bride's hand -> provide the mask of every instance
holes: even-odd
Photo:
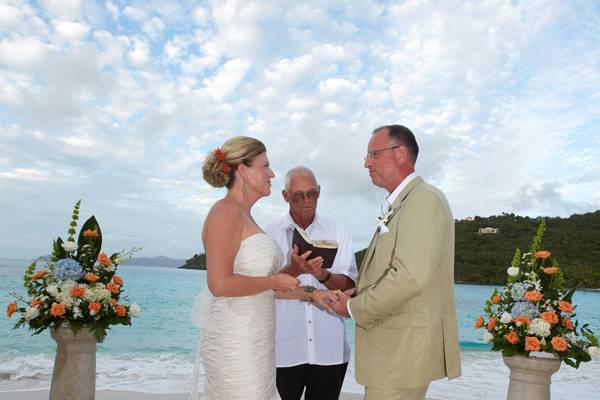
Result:
[[[332,310],[333,303],[334,305],[339,299],[337,295],[336,291],[326,290],[321,290],[317,289],[312,292],[311,295],[315,303],[316,303],[321,307],[327,310]]]
[[[271,276],[271,282],[272,280],[271,288],[275,290],[286,291],[295,289],[299,286],[300,282],[298,279],[284,273],[281,273]]]

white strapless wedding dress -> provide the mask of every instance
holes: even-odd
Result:
[[[203,400],[279,400],[275,377],[276,368],[275,359],[275,308],[273,291],[269,290],[256,295],[240,297],[211,297],[209,305],[203,304],[204,321],[202,322],[203,330],[200,340],[200,351],[206,379]],[[236,274],[255,277],[272,275],[279,270],[283,256],[277,244],[265,233],[258,233],[250,236],[242,241],[234,262],[233,271]]]

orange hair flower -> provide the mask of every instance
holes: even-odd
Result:
[[[556,274],[558,271],[558,267],[554,266],[550,267],[543,268],[543,272],[548,275]]]
[[[551,256],[551,252],[550,251],[542,250],[540,251],[536,251],[534,255],[536,259],[537,258],[545,259]]]
[[[226,160],[226,155],[224,151],[222,149],[218,148],[214,150],[213,153],[216,159],[220,162],[222,162]]]
[[[123,286],[124,283],[122,279],[118,276],[114,275],[112,279],[115,284],[121,286]]]
[[[88,309],[91,313],[92,310],[94,313],[98,313],[101,309],[102,307],[101,303],[93,302],[92,302],[88,304]]]
[[[110,291],[110,292],[114,294],[118,294],[120,291],[119,287],[113,283],[111,282],[106,285],[106,289]]]
[[[492,317],[488,322],[487,327],[487,329],[490,333],[496,325],[497,323],[497,319],[496,317]]]
[[[126,315],[126,308],[122,305],[118,305],[117,307],[116,305],[115,311],[118,316],[123,317]]]
[[[84,277],[85,280],[89,282],[96,282],[98,279],[99,281],[99,276],[95,275],[97,274],[90,273],[86,273]]]
[[[13,314],[17,311],[17,306],[16,302],[13,302],[9,303],[6,310],[6,314],[8,318],[11,318]]]
[[[479,316],[474,325],[476,329],[477,329],[481,328],[484,324],[484,320],[483,316]]]
[[[551,324],[555,324],[559,322],[558,317],[555,311],[554,310],[550,310],[542,313],[540,315],[543,320]]]
[[[519,315],[513,319],[514,324],[515,323],[519,323],[526,324],[528,325],[531,324],[531,320],[527,317],[523,315]]]
[[[102,252],[100,252],[98,256],[98,260],[102,266],[109,266],[113,263],[112,262],[106,253]]]
[[[573,312],[574,309],[570,302],[560,300],[558,303],[558,309],[562,311],[569,314]]]
[[[543,299],[543,295],[541,292],[534,290],[532,291],[527,291],[524,295],[524,299],[528,301],[536,301],[534,302],[540,301]]]
[[[56,317],[64,315],[66,312],[66,308],[65,304],[61,303],[53,303],[51,309],[50,314],[54,317]]]
[[[534,337],[529,336],[525,338],[525,351],[540,351],[541,348],[539,339],[536,337]]]
[[[31,279],[34,281],[45,277],[48,273],[48,271],[46,270],[39,270],[41,271],[36,271],[33,275]]]
[[[513,345],[518,343],[520,340],[518,334],[514,331],[510,331],[510,333],[509,334],[505,336],[505,338],[509,343],[513,344]]]
[[[563,317],[561,320],[561,324],[567,328],[568,330],[572,330],[574,329],[574,325],[570,318],[566,317]]]
[[[559,352],[563,352],[567,350],[568,344],[566,339],[562,337],[552,337],[551,343],[554,349]]]
[[[496,294],[496,295],[492,297],[491,302],[493,304],[499,304],[501,302],[502,298],[500,294]]]
[[[86,229],[82,234],[83,237],[88,238],[96,238],[99,236],[96,230]]]
[[[73,287],[70,292],[72,297],[83,297],[86,292],[86,288],[82,287]]]

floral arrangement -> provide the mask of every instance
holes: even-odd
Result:
[[[483,338],[485,342],[493,344],[492,351],[502,351],[503,356],[508,357],[516,355],[529,356],[541,352],[554,355],[571,367],[578,368],[581,362],[587,362],[594,358],[600,358],[599,341],[585,323],[580,327],[575,315],[576,307],[572,303],[573,289],[566,291],[563,286],[563,273],[558,263],[548,250],[541,250],[541,241],[545,228],[545,223],[542,219],[532,243],[530,252],[523,254],[517,249],[510,267],[507,271],[508,277],[507,284],[502,292],[495,290],[485,304],[484,311],[487,317],[487,323],[482,315],[476,320],[475,328],[484,328]]]
[[[34,261],[26,270],[24,276],[24,283],[29,299],[20,296],[13,292],[10,294],[17,300],[8,304],[6,312],[9,319],[15,313],[20,313],[21,317],[15,325],[15,329],[27,324],[37,335],[49,327],[58,327],[64,323],[68,323],[75,334],[83,327],[89,328],[99,342],[103,341],[111,325],[131,325],[131,318],[140,314],[140,307],[136,304],[129,305],[123,302],[123,280],[115,274],[118,265],[124,258],[132,255],[138,248],[109,255],[101,251],[102,239],[101,231],[94,215],[83,224],[76,243],[74,237],[79,217],[80,200],[75,205],[66,242],[59,238],[53,242],[53,251],[44,268],[38,268],[38,261]]]

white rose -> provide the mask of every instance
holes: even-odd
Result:
[[[26,307],[26,309],[24,317],[26,321],[32,320],[36,318],[40,315],[38,308],[34,307]]]
[[[57,285],[55,284],[50,284],[52,285],[48,285],[46,288],[47,293],[51,295],[51,296],[55,298],[59,295],[59,291]]]
[[[548,337],[551,333],[550,329],[551,325],[547,322],[539,318],[535,318],[529,326],[528,333],[534,335],[541,337]]]
[[[578,343],[577,342],[577,336],[572,332],[570,332],[565,335],[565,336],[568,341],[572,344]]]
[[[76,243],[72,241],[68,241],[63,243],[62,242],[62,246],[65,251],[69,253],[74,252],[78,247]]]
[[[518,267],[509,267],[507,270],[508,275],[513,277],[518,275],[520,271]]]
[[[591,346],[587,349],[589,354],[593,359],[597,359],[600,360],[600,347],[595,346]]]
[[[141,307],[137,304],[132,304],[130,307],[129,311],[131,316],[137,317],[140,313],[141,311]]]
[[[491,342],[494,337],[490,332],[486,331],[483,333],[483,337],[484,343],[488,344],[491,343]]]
[[[512,316],[510,313],[506,312],[504,312],[501,317],[500,320],[501,323],[506,324],[510,323],[512,320]]]

